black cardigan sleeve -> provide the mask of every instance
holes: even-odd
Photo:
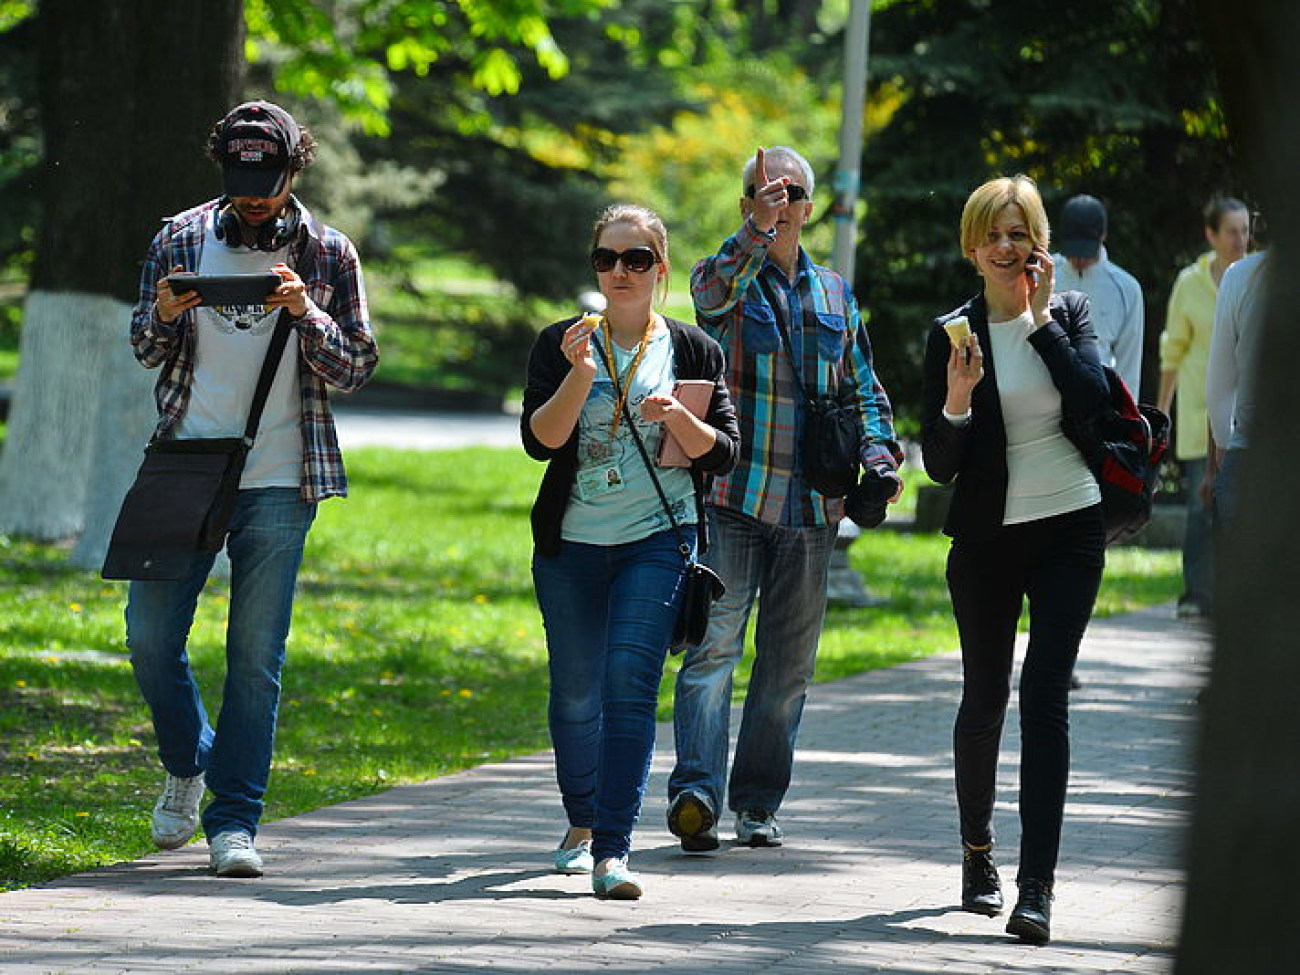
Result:
[[[1069,415],[1098,416],[1107,399],[1108,388],[1100,355],[1100,345],[1090,322],[1090,313],[1087,296],[1081,292],[1063,292],[1051,303],[1051,320],[1030,334],[1029,341],[1043,360],[1062,398],[1062,412]]]
[[[568,443],[559,448],[548,448],[534,435],[531,428],[531,416],[553,396],[571,367],[560,348],[564,332],[577,320],[576,316],[548,326],[536,338],[528,359],[521,418],[521,437],[526,452],[536,460],[549,460],[576,445],[576,428]]]

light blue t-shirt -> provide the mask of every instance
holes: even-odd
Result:
[[[563,539],[589,544],[612,545],[633,542],[672,528],[624,418],[614,434],[612,428],[617,399],[614,385],[598,352],[596,376],[579,418],[577,471],[562,529]],[[652,338],[633,376],[627,404],[652,464],[664,431],[661,424],[640,419],[640,404],[647,395],[671,392],[675,377],[671,334],[665,331]],[[695,525],[696,517],[693,482],[687,468],[654,468],[679,525]],[[615,367],[620,376],[625,376],[638,349],[624,350],[613,342]]]

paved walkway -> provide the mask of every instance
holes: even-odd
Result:
[[[1073,711],[1074,763],[1051,945],[1038,949],[1012,942],[1001,921],[955,911],[959,883],[948,732],[959,688],[956,658],[947,655],[814,688],[806,714],[792,793],[782,811],[788,845],[772,851],[725,846],[716,857],[685,857],[664,827],[664,789],[671,743],[664,727],[634,858],[648,891],[639,903],[596,901],[586,879],[547,872],[549,851],[562,829],[548,754],[533,755],[268,824],[259,840],[269,871],[262,880],[216,880],[205,875],[206,847],[200,844],[0,896],[0,966],[7,975],[42,972],[346,973],[432,971],[685,973],[801,975],[851,971],[907,973],[1170,972],[1182,890],[1179,854],[1190,806],[1188,753],[1207,652],[1204,637],[1163,608],[1093,625],[1085,642]],[[1011,882],[1017,839],[1013,718],[998,814],[1004,881]]]

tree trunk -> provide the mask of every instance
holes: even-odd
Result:
[[[1178,975],[1220,975],[1227,972],[1294,972],[1294,937],[1288,921],[1300,906],[1300,847],[1294,834],[1300,818],[1300,642],[1300,603],[1297,599],[1300,461],[1292,412],[1294,365],[1300,355],[1300,331],[1295,326],[1295,309],[1300,306],[1300,204],[1294,193],[1294,161],[1300,151],[1300,118],[1294,109],[1300,94],[1300,67],[1292,53],[1300,36],[1300,12],[1292,0],[1241,5],[1230,0],[1199,0],[1204,34],[1213,48],[1229,122],[1243,162],[1249,165],[1275,234],[1270,270],[1267,321],[1259,366],[1259,403],[1241,483],[1241,512],[1222,548],[1215,616],[1215,651],[1201,728],[1196,806],[1190,845],[1188,895],[1176,969]]]
[[[7,444],[0,462],[0,531],[51,540],[86,531],[78,562],[89,565],[103,549],[114,513],[136,467],[153,416],[151,375],[134,363],[128,344],[129,313],[136,297],[140,260],[162,217],[219,193],[219,172],[202,154],[209,128],[237,99],[243,75],[243,13],[241,0],[142,0],[120,4],[43,0],[39,10],[40,84],[44,161],[40,189],[42,220],[31,290],[25,309],[21,349]]]

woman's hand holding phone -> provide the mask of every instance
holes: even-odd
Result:
[[[1042,246],[1035,246],[1024,263],[1029,304],[1033,315],[1035,327],[1041,327],[1048,319],[1048,303],[1054,287],[1054,263],[1049,253]]]

